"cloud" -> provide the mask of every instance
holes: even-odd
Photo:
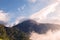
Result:
[[[9,20],[9,18],[8,13],[6,13],[2,10],[0,10],[0,19],[1,23],[5,22],[6,24]]]
[[[23,20],[24,22],[25,16],[21,16],[17,17],[17,18],[15,22],[15,25],[22,22]]]
[[[39,22],[39,23],[53,23],[54,20],[56,21],[56,20],[58,21],[58,20],[60,20],[59,18],[60,18],[60,12],[58,13],[58,10],[59,8],[57,9],[57,7],[60,3],[59,3],[60,1],[57,1],[47,6],[41,10],[33,14],[33,15],[30,16],[30,19],[36,20],[37,22]],[[60,10],[59,11],[60,11]]]
[[[25,9],[26,5],[25,4],[19,8],[18,7],[18,11],[23,11]]]
[[[28,0],[28,2],[33,3],[34,3],[38,0]]]
[[[13,27],[13,26],[18,24],[25,20],[25,16],[17,16],[19,17],[15,18],[15,21],[10,23],[5,26],[7,27]]]
[[[51,4],[51,3],[60,1],[60,0],[26,0],[30,3],[34,3],[39,2],[39,5],[42,1],[42,3],[47,2],[45,3]]]
[[[49,32],[48,30],[46,34],[38,34],[34,32],[31,33],[31,35],[30,39],[35,40],[60,40],[60,30],[59,30],[52,32],[51,31],[50,29]]]

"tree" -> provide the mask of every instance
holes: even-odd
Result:
[[[28,35],[22,31],[21,31],[18,29],[14,27],[10,28],[7,28],[7,33],[10,39],[11,40],[30,40]]]
[[[6,27],[4,25],[0,24],[0,40],[9,40],[8,35],[7,37],[6,31],[4,27]]]
[[[8,28],[1,24],[0,25],[0,40],[30,40],[28,35],[25,34],[27,33],[25,33],[22,31],[21,31],[18,29],[14,27]]]

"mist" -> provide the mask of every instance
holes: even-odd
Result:
[[[57,30],[53,32],[50,30],[45,33],[47,34],[39,34],[35,32],[32,32],[31,35],[30,39],[33,40],[60,40],[60,30]]]

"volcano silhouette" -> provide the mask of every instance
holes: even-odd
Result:
[[[27,20],[23,21],[24,22],[17,24],[19,25],[12,26],[15,27],[21,30],[22,31],[23,31],[29,34],[33,31],[40,34],[44,34],[48,31],[51,30],[53,32],[55,30],[56,30],[60,29],[60,25],[55,24],[43,23],[37,23],[36,21],[32,20]]]

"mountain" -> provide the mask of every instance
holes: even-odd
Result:
[[[33,20],[27,20],[23,21],[24,22],[17,24],[19,25],[12,26],[15,27],[28,34],[29,34],[34,31],[35,32],[40,34],[44,34],[48,31],[51,30],[52,32],[56,30],[60,29],[60,25],[54,24],[44,23],[40,23],[40,24]]]
[[[50,34],[50,31],[49,30],[51,30],[51,32],[54,32],[55,30],[60,30],[60,25],[57,25],[57,24],[50,24],[50,23],[48,24],[48,23],[38,23],[35,21],[34,20],[31,20],[29,19],[29,20],[26,20],[22,22],[23,22],[13,26],[13,27],[6,27],[6,26],[4,26],[4,25],[0,24],[0,40],[31,40],[29,38],[31,38],[32,40],[35,40],[36,39],[36,40],[39,39],[40,40],[40,39],[44,39],[45,40],[44,38],[46,37],[46,40],[48,36],[50,39],[48,40],[53,39],[53,38],[51,38],[51,37],[54,37],[58,35],[59,38],[59,34],[58,33],[60,33],[60,31],[57,31],[56,33],[52,33],[53,36],[50,37],[49,33]],[[46,35],[43,35],[43,34],[46,34]],[[39,35],[41,35],[39,36]],[[35,37],[33,38],[33,37]],[[49,32],[48,31],[49,31]],[[48,33],[47,32],[48,32]],[[47,33],[47,34],[46,34]],[[42,35],[41,34],[42,34]],[[56,34],[56,35],[55,34]],[[41,37],[41,38],[40,38]],[[55,38],[54,38],[55,39]]]

